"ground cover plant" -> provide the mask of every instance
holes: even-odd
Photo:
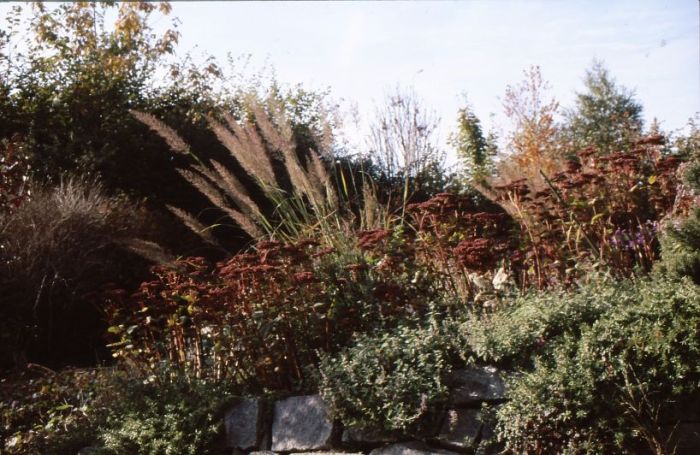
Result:
[[[234,398],[231,387],[226,383],[201,380],[188,380],[172,371],[162,370],[143,377],[136,371],[121,367],[106,368],[50,370],[43,367],[33,366],[11,379],[4,379],[1,385],[3,400],[0,406],[2,421],[0,433],[3,443],[3,453],[47,455],[73,454],[87,447],[93,453],[108,455],[147,454],[183,454],[218,453],[221,449],[222,417],[226,407]]]

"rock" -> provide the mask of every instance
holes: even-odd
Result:
[[[440,444],[457,449],[469,449],[475,447],[481,438],[484,425],[480,410],[472,409],[462,409],[458,410],[449,410],[439,435],[436,440]]]
[[[276,452],[319,450],[330,448],[334,434],[334,426],[328,416],[328,411],[326,406],[319,395],[302,396],[292,397],[277,402],[274,408],[272,430],[272,450]]]
[[[342,435],[342,443],[348,445],[354,445],[365,446],[378,445],[395,441],[397,440],[397,435],[393,433],[378,431],[364,428],[346,427]]]
[[[499,374],[497,369],[493,367],[470,367],[465,369],[457,370],[451,374],[449,383],[451,392],[450,395],[450,403],[454,406],[466,406],[475,405],[485,401],[500,401],[505,399],[505,383]]]
[[[302,452],[294,453],[294,455],[363,455],[363,453],[361,452],[346,452],[326,451],[322,451],[320,452]]]
[[[252,451],[247,454],[249,455],[276,455],[275,452],[264,450],[266,451]]]
[[[244,450],[248,450],[260,448],[260,441],[262,434],[262,430],[261,426],[263,410],[261,401],[258,399],[245,399],[232,407],[225,415],[224,419],[227,448],[236,448]]]
[[[439,455],[452,455],[455,453],[449,451],[430,447],[421,442],[413,441],[415,442],[399,443],[393,444],[385,447],[373,450],[369,455],[430,455],[434,454]]]
[[[492,455],[504,453],[504,444],[496,439],[495,426],[495,420],[490,418],[485,418],[481,432],[481,438],[478,447],[475,452],[475,455]]]

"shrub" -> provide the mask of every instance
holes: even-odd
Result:
[[[232,391],[229,384],[185,379],[166,367],[154,375],[142,376],[137,371],[120,368],[100,368],[89,370],[64,370],[59,372],[26,370],[2,382],[0,408],[2,419],[0,431],[1,449],[8,454],[72,455],[89,446],[92,453],[111,455],[150,454],[154,455],[216,453],[222,432],[224,407],[231,403]]]
[[[29,197],[29,187],[28,180],[30,168],[28,164],[26,156],[22,155],[24,145],[15,140],[13,141],[0,141],[0,214],[7,213],[16,209]]]
[[[193,455],[218,453],[221,449],[217,444],[223,432],[223,416],[226,405],[231,404],[232,392],[226,384],[200,380],[189,381],[181,379],[143,383],[134,381],[127,382],[121,401],[110,408],[104,426],[100,430],[99,435],[105,454],[120,455],[138,454],[149,455]]]
[[[572,303],[563,298],[552,313],[561,312],[560,325],[569,325],[574,330],[561,330],[558,337],[546,337],[543,348],[534,351],[534,368],[527,368],[509,384],[509,402],[498,412],[500,437],[505,440],[508,449],[517,452],[550,453],[608,453],[612,452],[653,453],[671,453],[674,444],[669,437],[677,419],[672,419],[674,408],[697,392],[700,380],[700,289],[687,279],[680,282],[664,279],[620,282],[606,287],[592,294],[591,306],[600,312],[595,318],[592,313],[566,314]],[[519,342],[522,349],[530,349],[532,337],[544,331],[533,330]],[[583,302],[578,295],[572,296],[574,301]]]
[[[341,419],[345,425],[384,431],[415,429],[435,404],[446,397],[445,376],[451,368],[451,342],[450,325],[433,319],[426,325],[404,323],[394,330],[374,335],[364,335],[356,338],[351,346],[334,356],[323,355],[320,365],[320,392],[334,416]]]
[[[431,279],[406,258],[400,240],[390,241],[392,231],[372,231],[360,236],[358,243],[374,250],[374,254],[357,252],[340,253],[307,240],[291,244],[271,241],[258,243],[254,250],[236,255],[212,268],[202,258],[188,258],[177,263],[178,268],[161,267],[154,270],[155,279],[142,284],[138,292],[128,298],[121,289],[110,292],[111,305],[108,311],[115,354],[150,369],[167,359],[193,377],[227,378],[259,388],[282,390],[298,390],[309,386],[304,368],[317,364],[318,351],[334,352],[346,345],[354,334],[392,326],[407,315],[425,313],[426,303],[435,294]]]
[[[488,278],[489,285],[491,281],[490,273],[499,265],[506,268],[511,251],[515,246],[511,235],[512,225],[507,215],[496,206],[490,206],[467,196],[460,196],[448,193],[441,193],[424,202],[409,204],[406,209],[411,229],[407,241],[412,248],[414,260],[424,268],[431,271],[433,279],[442,291],[454,299],[466,303],[472,299],[479,300],[485,289],[481,289],[474,281],[479,277]]]
[[[631,149],[600,156],[595,148],[580,149],[567,163],[565,170],[538,180],[520,179],[493,186],[492,196],[513,218],[520,226],[521,250],[511,258],[517,279],[523,288],[533,285],[542,288],[558,284],[569,285],[583,278],[591,270],[606,268],[619,277],[627,277],[636,270],[648,272],[659,255],[658,238],[659,222],[672,210],[677,188],[676,170],[683,160],[681,156],[668,154],[664,147],[665,139],[662,135],[653,135],[638,140]]]
[[[675,223],[669,222],[670,225],[661,240],[663,259],[657,268],[661,271],[677,277],[690,276],[696,284],[700,284],[700,209],[698,202],[700,195],[700,128],[691,122],[691,134],[682,144],[682,151],[690,156],[689,162],[680,169],[678,173],[684,172],[684,184],[680,185],[679,195],[674,206],[674,213]]]
[[[94,443],[99,426],[103,424],[106,417],[105,408],[120,400],[120,388],[116,386],[118,377],[122,372],[110,369],[79,370],[69,369],[58,372],[35,367],[4,378],[0,386],[0,411],[2,422],[0,429],[0,450],[6,454],[57,455],[65,455],[74,454],[84,447]]]
[[[56,189],[36,188],[31,199],[12,212],[0,216],[0,287],[3,299],[1,308],[4,356],[12,354],[17,362],[22,363],[21,354],[26,354],[31,361],[59,364],[65,361],[92,362],[95,358],[95,349],[102,345],[103,325],[101,315],[94,305],[95,294],[107,282],[134,282],[146,269],[148,262],[142,256],[149,256],[156,261],[163,256],[155,244],[138,239],[150,236],[148,214],[122,198],[107,198],[98,182],[68,178]]]
[[[492,312],[485,312],[479,316],[474,314],[462,323],[463,356],[477,358],[487,362],[495,362],[507,366],[521,366],[531,364],[531,359],[539,355],[558,339],[563,336],[580,337],[581,326],[585,324],[591,324],[612,308],[619,301],[634,298],[624,289],[595,282],[574,292],[566,292],[561,290],[533,291],[504,304]]]

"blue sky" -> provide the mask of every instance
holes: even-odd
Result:
[[[594,58],[602,59],[620,84],[634,90],[644,106],[646,120],[657,116],[667,130],[679,129],[700,107],[698,0],[618,1],[549,0],[545,1],[469,0],[462,1],[372,2],[173,2],[173,15],[181,19],[179,52],[210,53],[224,60],[228,52],[235,56],[251,54],[251,68],[273,65],[280,81],[289,84],[301,83],[317,90],[330,87],[333,97],[357,104],[359,112],[366,120],[385,93],[398,85],[412,86],[425,103],[442,119],[440,136],[444,139],[453,128],[457,109],[464,104],[464,93],[486,126],[506,127],[502,112],[502,99],[506,86],[522,80],[522,71],[531,65],[540,65],[544,77],[552,86],[552,93],[564,107],[571,104],[575,90],[582,90],[582,77]]]
[[[521,81],[524,68],[539,64],[545,79],[551,82],[553,95],[565,106],[572,104],[574,91],[582,89],[582,77],[594,58],[602,59],[620,84],[636,91],[637,98],[644,104],[647,120],[657,116],[667,130],[679,128],[700,108],[698,0],[650,1],[582,1],[570,0],[524,1],[492,0],[480,1],[370,2],[173,2],[173,12],[181,21],[181,50],[198,49],[222,58],[230,51],[233,55],[252,54],[252,67],[270,62],[282,83],[301,83],[314,88],[330,87],[334,96],[357,103],[359,111],[366,118],[383,94],[397,85],[414,86],[417,93],[442,119],[441,137],[447,137],[465,93],[484,124],[504,127],[502,100],[506,85]]]

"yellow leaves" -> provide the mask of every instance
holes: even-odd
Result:
[[[160,2],[158,5],[158,9],[161,13],[165,15],[169,15],[171,13],[172,9],[172,8],[169,2]]]

